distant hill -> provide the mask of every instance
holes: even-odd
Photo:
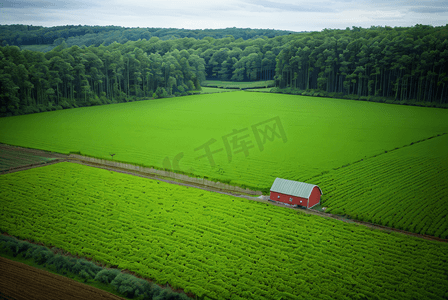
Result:
[[[234,28],[218,29],[198,29],[194,30],[170,28],[131,28],[115,26],[90,26],[72,25],[49,27],[26,25],[0,25],[0,45],[15,45],[21,47],[31,45],[53,45],[53,47],[41,47],[39,50],[46,52],[65,41],[68,46],[78,45],[79,46],[98,46],[102,44],[106,46],[115,42],[122,44],[128,41],[146,40],[156,37],[162,40],[167,40],[183,38],[189,38],[202,39],[207,36],[216,39],[232,36],[236,39],[240,38],[244,40],[253,39],[264,37],[272,38],[273,37],[286,35],[297,32],[290,31],[267,29]]]

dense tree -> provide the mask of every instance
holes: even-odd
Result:
[[[16,46],[0,46],[0,114],[3,116],[82,106],[131,101],[143,97],[160,97],[185,95],[190,91],[200,88],[200,83],[206,79],[245,81],[274,79],[279,91],[367,99],[371,98],[392,100],[402,103],[409,101],[425,102],[431,105],[446,105],[448,101],[448,26],[437,27],[418,25],[407,28],[373,27],[368,29],[357,28],[285,35],[274,31],[274,35],[259,36],[262,31],[235,28],[215,31],[185,31],[173,29],[126,29],[119,27],[72,26],[47,28],[16,25],[0,27],[6,30],[0,36],[10,36],[8,41],[17,41],[18,36],[25,40],[43,43],[54,38],[57,43],[52,50],[45,53],[21,49]],[[86,37],[95,40],[90,43],[70,46],[69,38]],[[178,38],[166,40],[167,35]]]
[[[191,48],[195,41],[206,37],[214,40],[218,40],[217,46],[226,47],[228,43],[240,38],[245,40],[250,39],[256,39],[262,37],[273,37],[290,34],[292,31],[275,30],[265,29],[245,29],[237,28],[215,29],[196,30],[165,28],[130,28],[115,26],[87,26],[73,25],[49,27],[26,25],[0,25],[0,45],[4,46],[8,44],[17,46],[50,44],[55,46],[65,42],[68,46],[79,45],[92,46],[109,45],[115,42],[123,44],[129,41],[148,40],[155,38],[163,40],[179,39],[183,40],[179,45],[185,49]]]
[[[140,97],[164,97],[172,95],[186,95],[188,91],[200,88],[200,82],[205,79],[205,63],[202,58],[185,50],[180,51],[176,49],[163,54],[146,52],[142,49],[158,41],[145,41],[138,46],[139,41],[122,44],[114,43],[108,46],[92,47],[83,47],[73,46],[69,48],[56,48],[45,54],[27,50],[21,50],[16,46],[10,46],[0,47],[0,114],[4,116],[82,106],[131,101]]]
[[[447,83],[448,64],[446,63],[448,51],[448,26],[438,27],[418,25],[407,28],[373,27],[368,29],[356,28],[344,30],[325,30],[319,33],[295,35],[286,43],[276,59],[276,85],[280,88],[291,88],[301,90],[314,90],[321,95],[329,94],[348,95],[353,98],[381,97],[402,102],[410,101],[448,103],[447,96]]]

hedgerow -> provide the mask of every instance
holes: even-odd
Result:
[[[15,257],[19,256],[30,259],[40,265],[42,265],[51,270],[63,275],[68,275],[68,273],[81,277],[86,282],[93,279],[100,282],[111,285],[122,295],[130,298],[143,300],[150,299],[168,300],[175,299],[183,300],[190,299],[184,294],[176,293],[170,290],[162,289],[158,286],[129,274],[122,273],[117,269],[104,269],[84,259],[78,259],[58,254],[55,253],[46,247],[37,245],[24,241],[17,240],[17,238],[0,235],[0,255],[4,254]]]
[[[104,269],[102,270],[96,274],[95,279],[95,280],[99,281],[103,283],[110,284],[120,272],[119,270],[115,269]]]

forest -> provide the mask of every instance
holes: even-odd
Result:
[[[14,45],[18,46],[47,44],[52,46],[61,44],[64,40],[70,46],[76,45],[95,46],[105,45],[106,46],[116,42],[123,44],[129,41],[136,41],[140,39],[144,39],[148,40],[152,37],[157,37],[164,40],[183,38],[189,38],[202,39],[205,37],[211,37],[215,39],[224,38],[228,36],[232,36],[236,39],[242,38],[243,40],[265,37],[271,38],[277,36],[290,34],[296,32],[290,31],[280,30],[241,28],[209,29],[198,29],[194,30],[171,28],[131,28],[116,26],[102,26],[72,25],[49,27],[26,25],[0,25],[0,45]]]
[[[448,25],[437,27],[418,24],[412,27],[384,27],[333,29],[326,29],[320,32],[293,32],[270,30],[229,28],[220,30],[202,30],[138,28],[130,29],[113,26],[65,26],[48,28],[24,25],[2,25],[0,53],[0,116],[7,116],[84,106],[133,101],[144,99],[186,95],[201,88],[201,82],[207,79],[239,81],[275,80],[276,87],[271,91],[286,93],[377,101],[394,103],[444,107],[448,106],[448,63]],[[49,43],[52,49],[47,52],[28,50],[24,45]]]

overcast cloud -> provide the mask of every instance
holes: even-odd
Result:
[[[107,0],[83,0],[79,1],[59,0],[0,0],[0,24],[22,24],[46,26],[71,25],[113,25],[129,27],[157,27],[195,29],[237,27],[242,28],[264,28],[299,31],[319,31],[326,28],[334,28],[382,26],[411,26],[418,24],[441,26],[448,23],[448,0],[419,0],[413,1],[395,0],[314,0],[310,1],[274,0],[235,0],[225,1],[203,0]]]

